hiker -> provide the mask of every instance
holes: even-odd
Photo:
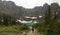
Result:
[[[32,32],[34,32],[34,28],[32,26]]]

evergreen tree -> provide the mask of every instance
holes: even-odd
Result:
[[[9,26],[7,25],[9,25],[8,22],[8,16],[4,14],[3,15],[3,25]]]
[[[51,27],[51,14],[50,7],[49,5],[45,15],[45,24],[47,28],[45,32],[45,35],[47,35],[48,32],[50,27]],[[49,31],[49,33],[50,33],[50,32]]]
[[[60,34],[60,29],[59,31],[60,27],[59,29],[60,25],[60,23],[57,22],[57,12],[55,10],[53,17],[54,15],[53,19],[51,19],[51,15],[50,6],[48,10],[47,13],[48,11],[47,16],[45,20],[47,28],[45,34],[46,35],[58,35],[56,34],[60,35],[59,32]]]

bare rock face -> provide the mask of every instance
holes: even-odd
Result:
[[[18,16],[18,13],[20,14],[19,16],[21,16],[22,12],[21,14],[22,11],[21,12],[21,7],[16,6],[14,2],[10,1],[1,1],[0,6],[0,12],[3,13],[13,16]]]
[[[1,3],[2,0],[0,0]]]
[[[26,16],[40,16],[41,15],[42,16],[46,14],[44,13],[48,10],[48,6],[50,6],[46,3],[42,6],[36,6],[35,8],[31,9],[27,9],[20,6],[18,6],[12,1],[4,1],[0,0],[0,13],[4,13],[8,15],[10,15],[17,18],[17,17]],[[56,11],[60,14],[60,7],[57,3],[53,3],[50,5],[51,11],[53,14],[55,10]]]

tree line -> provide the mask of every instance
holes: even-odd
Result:
[[[0,17],[0,25],[5,25],[6,26],[13,25],[17,25],[18,22],[16,22],[16,18],[9,16],[11,15],[1,14]]]
[[[59,13],[58,15],[57,11],[54,11],[53,15],[52,16],[51,6],[49,5],[45,13],[44,20],[44,22],[34,25],[34,26],[37,30],[37,31],[41,33],[41,32],[45,35],[60,35],[60,22],[59,23],[58,20],[60,21],[60,18],[59,20],[58,17]]]

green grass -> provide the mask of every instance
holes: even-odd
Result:
[[[11,25],[13,26],[0,26],[0,32],[17,32],[28,31],[30,29],[26,26],[20,25],[21,26],[17,25],[19,26],[15,25]],[[25,27],[25,31],[24,29]]]

